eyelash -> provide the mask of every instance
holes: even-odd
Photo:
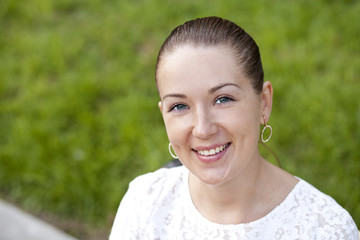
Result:
[[[226,96],[223,96],[219,97],[216,99],[214,104],[226,104],[230,102],[234,101],[234,99],[230,97]],[[216,102],[222,99],[226,99],[226,101],[224,102],[220,102],[218,103]]]
[[[182,111],[189,108],[186,104],[181,103],[177,103],[177,104],[172,105],[168,111],[169,112],[175,111],[178,112]],[[234,101],[234,99],[230,97],[226,96],[222,96],[220,97],[219,97],[215,100],[214,105],[217,104],[226,104],[230,102]],[[217,103],[217,101],[221,100],[225,100],[223,99],[227,100],[225,102],[221,102]],[[175,109],[179,107],[185,107],[182,109]]]
[[[180,106],[184,106],[184,107],[188,108],[186,104],[178,103],[179,104],[175,104],[171,106],[168,112],[175,111],[179,112],[184,110],[183,109],[179,110],[180,109],[175,109]]]

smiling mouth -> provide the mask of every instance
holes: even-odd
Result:
[[[231,143],[227,143],[223,145],[212,149],[206,150],[195,150],[196,152],[202,156],[212,156],[217,154],[225,150],[230,144]]]

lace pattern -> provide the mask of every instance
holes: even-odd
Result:
[[[306,182],[301,179],[283,202],[268,214],[262,218],[246,224],[226,225],[217,224],[209,221],[200,214],[192,203],[188,187],[188,171],[184,166],[171,169],[163,169],[136,178],[131,184],[119,207],[111,233],[110,240],[131,239],[182,239],[186,240],[207,239],[275,239],[280,240],[287,239],[331,239],[354,240],[359,239],[358,231],[354,222],[350,215],[330,197],[322,193]]]

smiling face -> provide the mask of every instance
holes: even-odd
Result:
[[[237,65],[233,55],[228,48],[219,46],[214,47],[186,46],[179,47],[169,54],[163,56],[157,74],[158,78],[157,82],[161,100],[159,104],[163,117],[169,139],[178,157],[191,173],[207,184],[220,185],[246,173],[248,174],[253,165],[261,158],[257,147],[259,132],[259,126],[262,122],[264,111],[266,104],[263,100],[262,94],[257,94],[251,85],[250,80],[245,77]]]

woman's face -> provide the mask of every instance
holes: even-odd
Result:
[[[262,94],[256,94],[250,82],[239,69],[230,50],[225,47],[203,47],[183,46],[178,48],[169,55],[163,55],[158,72],[158,86],[161,100],[159,104],[165,124],[168,136],[176,154],[184,165],[196,176],[202,181],[214,185],[220,185],[252,169],[250,164],[260,158],[257,145],[259,134],[259,126],[263,121],[262,117],[266,103],[262,99]]]

